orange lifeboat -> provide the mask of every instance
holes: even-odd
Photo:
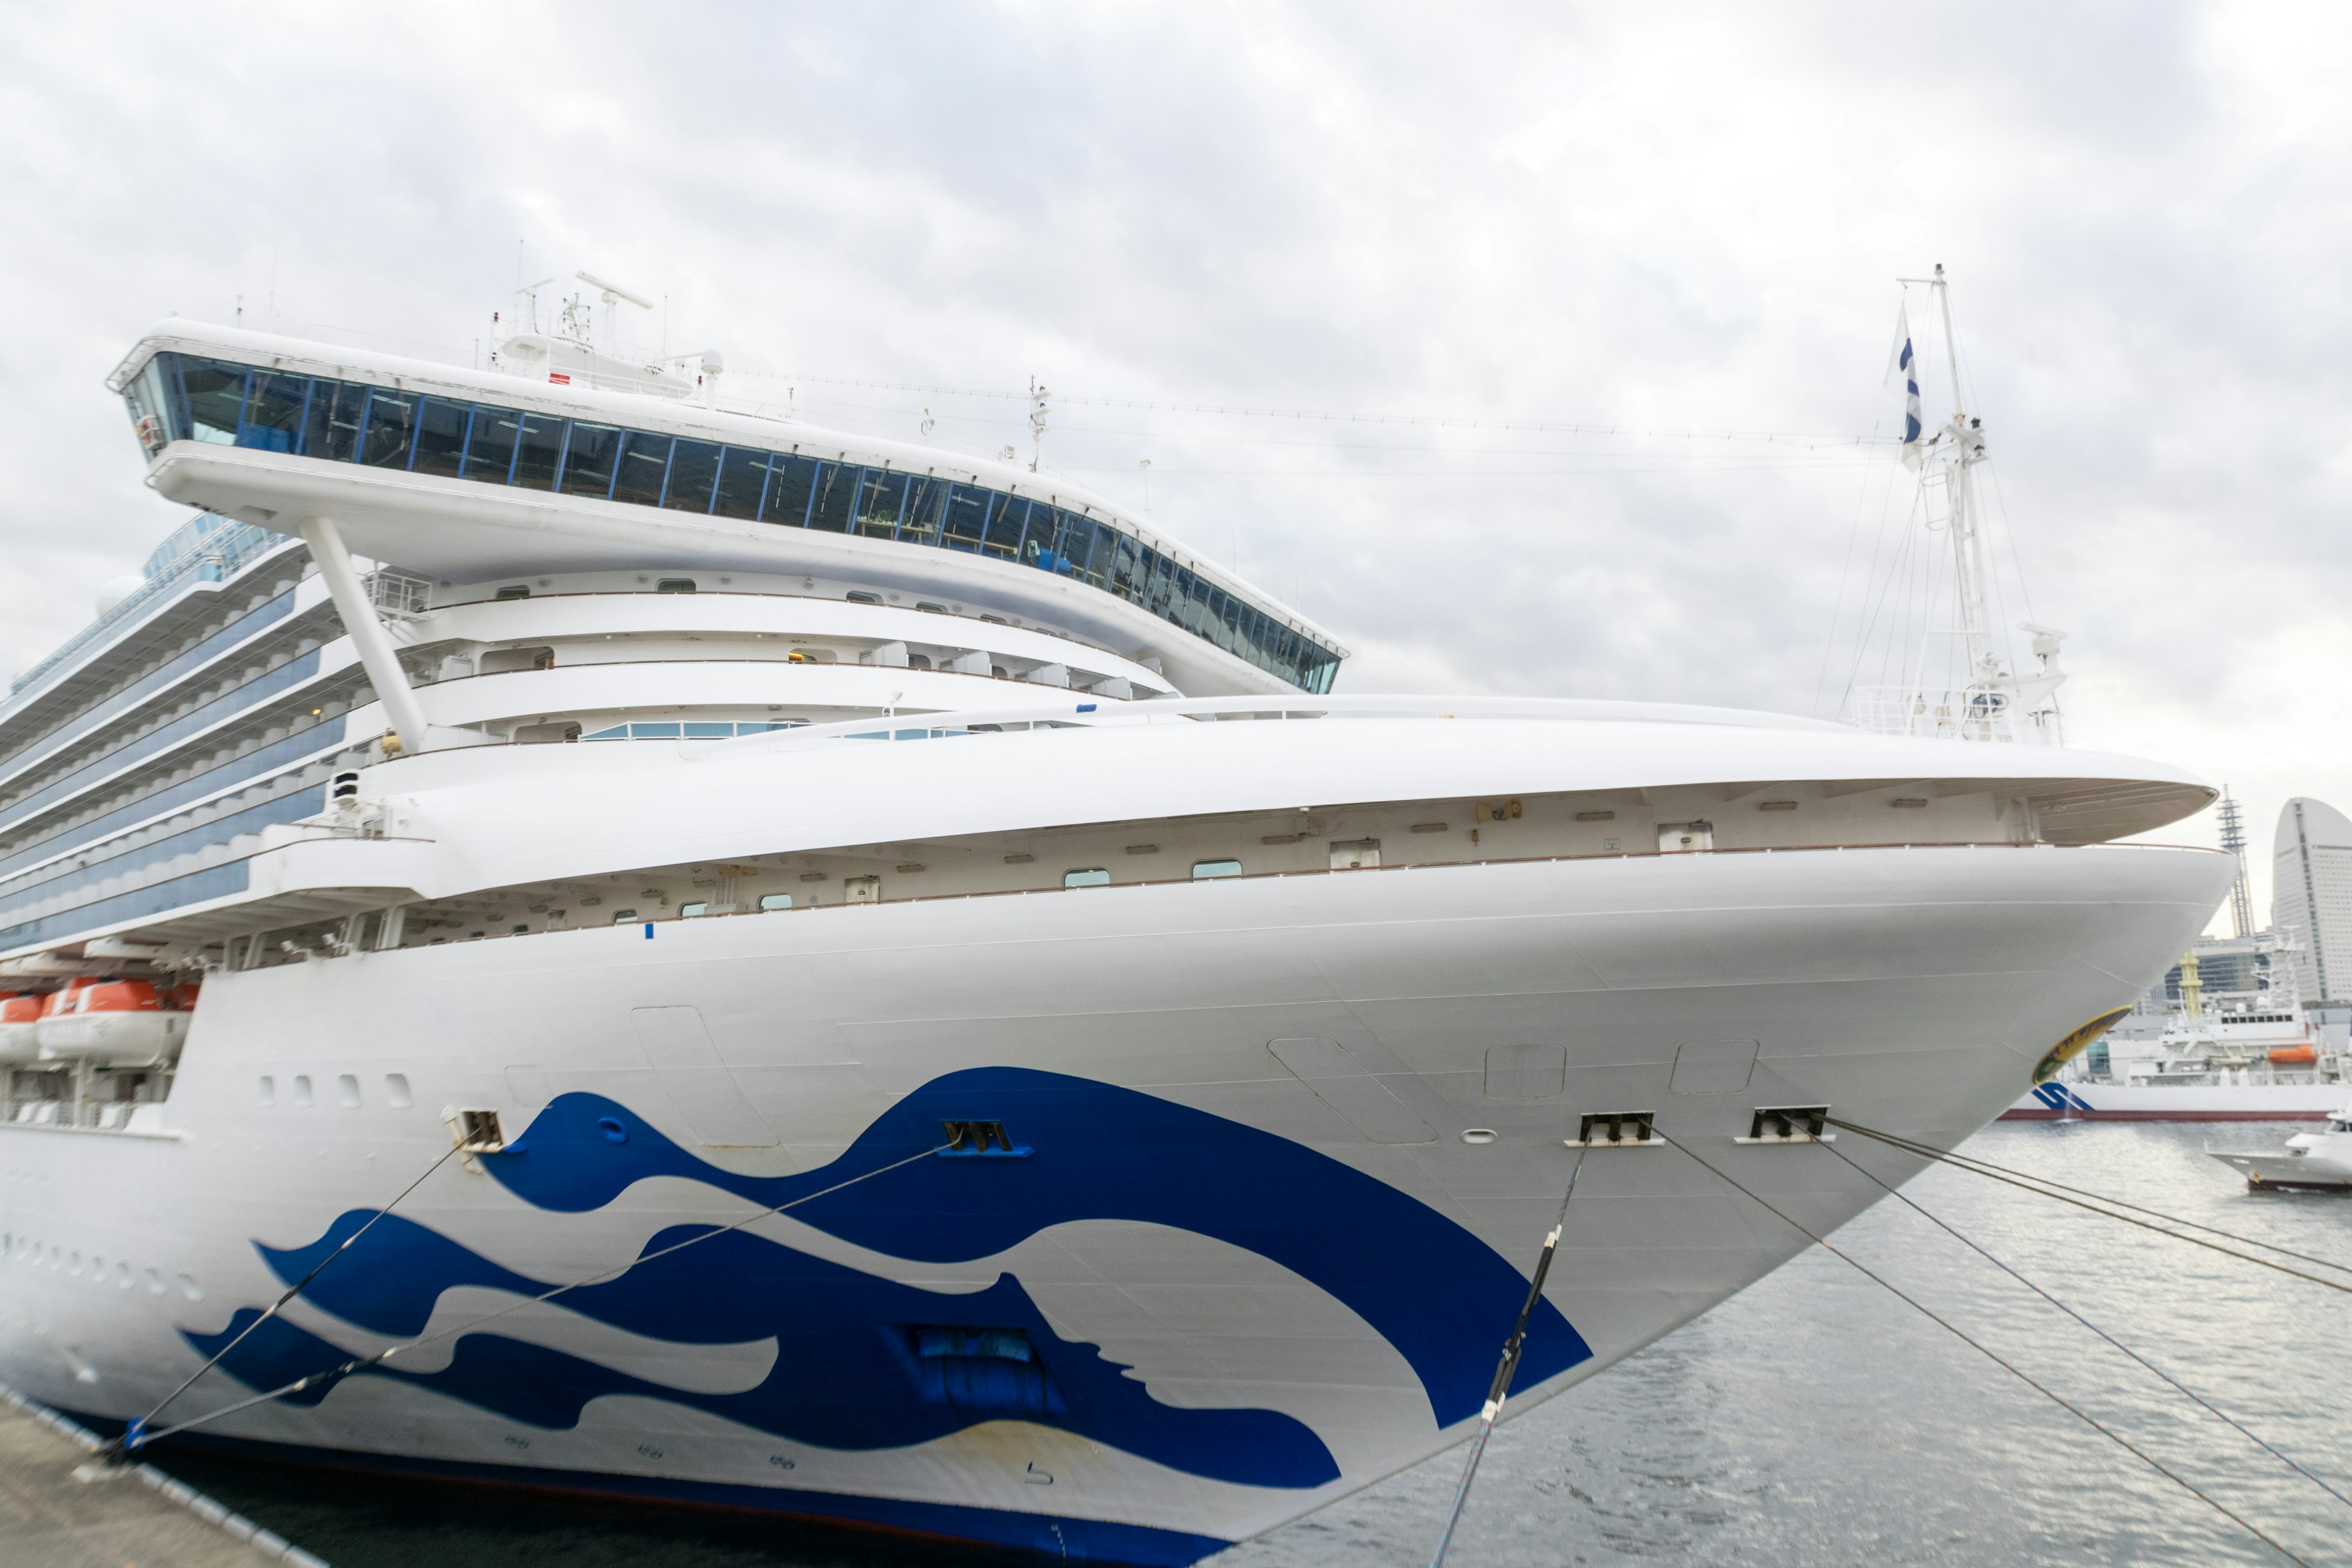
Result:
[[[2308,1045],[2274,1048],[2268,1053],[2268,1059],[2274,1067],[2309,1067],[2316,1065],[2317,1057],[2315,1049]]]
[[[39,994],[9,993],[0,1002],[0,1068],[32,1064],[37,1057],[37,1022],[47,999]]]
[[[159,1067],[174,1060],[188,1024],[189,1013],[166,1008],[157,988],[147,980],[79,981],[54,995],[36,1026],[40,1060],[86,1061],[111,1067]]]

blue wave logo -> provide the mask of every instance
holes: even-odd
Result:
[[[792,1218],[846,1243],[912,1262],[961,1263],[996,1255],[1057,1224],[1131,1220],[1193,1232],[1259,1254],[1317,1285],[1371,1324],[1413,1367],[1443,1426],[1477,1412],[1501,1342],[1526,1292],[1526,1277],[1464,1227],[1391,1186],[1300,1144],[1212,1114],[1093,1080],[1025,1069],[985,1067],[938,1078],[899,1101],[825,1168],[774,1178],[726,1172],[673,1142],[621,1104],[583,1093],[559,1097],[507,1151],[481,1160],[506,1190],[542,1211],[593,1213],[649,1176],[684,1177],[765,1207],[792,1202],[940,1144],[945,1121],[1002,1122],[1027,1157],[921,1159],[793,1208]],[[651,1255],[717,1226],[684,1226],[654,1236],[626,1274],[559,1297],[565,1309],[626,1332],[684,1345],[776,1340],[779,1357],[758,1386],[734,1394],[680,1391],[486,1329],[465,1335],[438,1372],[369,1368],[546,1429],[574,1426],[590,1399],[627,1393],[691,1406],[797,1442],[850,1451],[909,1446],[1000,1417],[1036,1421],[1203,1479],[1302,1489],[1339,1479],[1338,1463],[1310,1427],[1286,1414],[1261,1409],[1190,1409],[1163,1405],[1089,1342],[1061,1341],[1013,1276],[976,1292],[936,1292],[894,1283],[739,1230],[658,1258]],[[534,1296],[550,1289],[394,1214],[310,1286],[305,1298],[330,1313],[388,1337],[420,1333],[444,1290],[470,1285]],[[348,1353],[282,1320],[268,1323],[223,1363],[241,1382],[266,1388],[341,1363]],[[1547,1301],[1531,1322],[1518,1383],[1529,1386],[1591,1358],[1590,1346]],[[282,1280],[299,1279],[372,1215],[359,1209],[305,1247],[258,1250]],[[221,1334],[185,1336],[210,1355],[259,1315],[242,1309]]]

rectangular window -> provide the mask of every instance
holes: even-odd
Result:
[[[375,387],[368,402],[365,430],[360,461],[369,466],[405,468],[410,461],[418,399],[415,395]]]
[[[1059,540],[1059,514],[1049,504],[1032,501],[1026,504],[1026,521],[1021,547],[1021,559],[1043,570],[1057,573],[1066,570],[1066,563],[1056,549]]]
[[[887,470],[866,470],[860,490],[856,509],[856,531],[870,537],[895,538],[906,489],[906,476]]]
[[[626,432],[610,499],[638,505],[657,505],[661,500],[674,438],[639,431]]]
[[[243,411],[249,372],[247,366],[179,355],[185,438],[234,446]]]
[[[568,421],[559,416],[533,413],[524,416],[510,482],[520,487],[548,491],[553,488]]]
[[[986,534],[992,492],[971,486],[951,486],[942,506],[938,542],[949,548],[969,551],[981,550]],[[997,552],[1010,554],[1009,545]]]
[[[1106,868],[1073,869],[1066,872],[1063,880],[1064,888],[1073,888],[1108,885],[1111,878]]]
[[[745,521],[758,520],[768,473],[768,453],[730,446],[725,450],[712,510],[715,515]]]
[[[1010,560],[1021,558],[1030,508],[1029,502],[1017,496],[991,497],[994,504],[988,519],[987,531],[982,547],[985,552]]]
[[[1156,551],[1147,550],[1145,553],[1148,570],[1144,606],[1150,614],[1164,619],[1168,617],[1169,607],[1173,591],[1173,564],[1169,559]]]
[[[814,480],[814,492],[809,518],[810,528],[845,533],[849,531],[851,508],[861,475],[859,467],[836,463],[821,464]]]
[[[1192,876],[1194,879],[1203,879],[1243,876],[1242,863],[1237,859],[1225,858],[1198,861],[1192,864]]]
[[[564,493],[604,499],[611,494],[623,431],[615,427],[574,421],[565,456],[560,489]]]
[[[717,444],[680,438],[676,442],[660,505],[666,509],[698,513],[709,513],[719,472],[721,447]]]
[[[771,458],[768,498],[761,515],[763,521],[779,526],[800,527],[806,524],[811,495],[818,466],[814,460],[801,457],[778,455]]]
[[[934,546],[941,543],[941,527],[950,485],[948,481],[930,477],[908,476],[907,493],[899,521],[898,537],[903,541]]]
[[[440,398],[425,398],[416,418],[413,471],[446,477],[459,477],[464,457],[471,405]]]
[[[1142,602],[1144,583],[1141,547],[1138,542],[1123,533],[1114,534],[1115,555],[1110,578],[1112,591],[1129,602],[1139,604]]]
[[[517,411],[487,405],[476,406],[470,437],[460,478],[495,484],[506,484],[514,467],[518,434],[524,416]]]
[[[359,448],[360,424],[368,390],[364,385],[322,380],[314,383],[306,416],[301,451],[304,455],[338,461],[354,461]]]
[[[793,895],[786,893],[772,893],[760,896],[759,908],[763,910],[789,910],[793,908]]]
[[[290,454],[296,450],[310,384],[307,377],[257,370],[254,374],[236,437],[238,447]]]

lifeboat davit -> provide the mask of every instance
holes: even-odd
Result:
[[[156,987],[147,981],[135,979],[79,983],[53,995],[36,1026],[39,1058],[43,1061],[82,1061],[108,1067],[160,1067],[175,1061],[191,1014],[167,1008]]]
[[[2268,1053],[2268,1059],[2274,1067],[2308,1067],[2315,1065],[2317,1058],[2315,1049],[2308,1045],[2274,1048]]]
[[[33,1064],[37,1056],[37,1022],[47,998],[37,994],[10,994],[0,998],[0,1068]]]

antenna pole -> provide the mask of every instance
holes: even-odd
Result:
[[[1963,401],[1958,363],[1957,342],[1953,331],[1945,271],[1942,263],[1935,265],[1932,285],[1936,292],[1940,310],[1945,331],[1949,372],[1952,379],[1955,414],[1963,412]]]

